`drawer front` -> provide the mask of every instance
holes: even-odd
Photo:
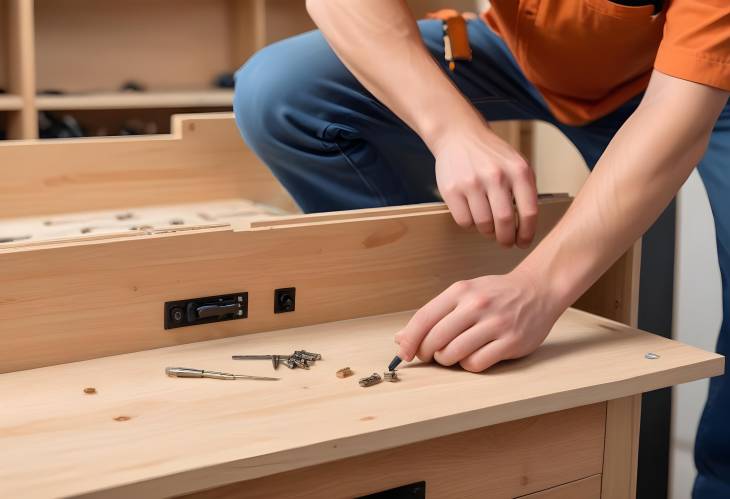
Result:
[[[323,498],[350,498],[372,495],[376,498],[392,499],[409,496],[403,494],[419,492],[424,488],[426,498],[493,499],[514,499],[558,486],[600,474],[602,469],[606,410],[606,403],[600,403],[492,426],[383,451],[225,486],[187,496],[203,499],[288,497],[306,499]],[[594,482],[583,484],[576,482],[577,491],[593,490]],[[533,496],[543,499],[573,496],[559,495]],[[579,497],[590,499],[593,495],[583,495]],[[425,487],[414,485],[425,481]]]

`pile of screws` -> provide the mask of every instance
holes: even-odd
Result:
[[[291,355],[286,359],[285,364],[291,369],[298,368],[309,369],[310,365],[316,361],[322,359],[321,354],[308,352],[304,350],[297,350]]]
[[[232,360],[271,360],[274,369],[277,369],[282,363],[291,369],[300,368],[305,369],[309,369],[314,362],[322,359],[322,355],[318,353],[314,353],[303,350],[297,350],[291,355],[281,355],[277,354],[267,355],[236,355],[232,356]]]

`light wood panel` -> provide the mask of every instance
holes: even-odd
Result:
[[[7,69],[8,63],[8,44],[7,35],[9,27],[8,20],[8,0],[0,0],[0,29],[3,29],[0,33],[0,88],[7,89],[7,81],[8,73]]]
[[[385,383],[366,389],[359,387],[356,378],[384,368],[394,353],[393,335],[412,315],[408,312],[223,339],[2,375],[0,381],[4,411],[0,411],[0,497],[62,496],[105,490],[108,496],[135,497],[174,495],[284,472],[519,419],[618,398],[723,372],[722,357],[571,309],[559,320],[545,344],[528,358],[501,364],[482,374],[413,363],[400,368],[400,383]],[[230,354],[287,352],[300,347],[323,353],[323,358],[309,371],[279,369],[280,382],[257,382],[167,378],[162,370],[169,365],[269,375],[274,372],[269,362],[230,361]],[[347,364],[355,371],[355,377],[338,379],[334,372]],[[660,360],[645,360],[647,350],[661,354]],[[84,387],[95,387],[97,395],[84,394]],[[560,446],[553,450],[558,460]]]
[[[517,499],[601,499],[601,475],[594,475],[589,477],[546,490],[523,496]]]
[[[10,113],[8,117],[8,138],[36,138],[38,133],[37,116],[33,103],[35,95],[35,68],[33,22],[34,0],[6,0],[8,9],[7,14],[7,21],[8,89],[11,94],[17,95],[22,99],[23,105],[19,112]]]
[[[317,28],[316,27],[306,11],[305,1],[300,0],[265,0],[265,43],[269,44],[294,35]]]
[[[487,490],[489,499],[512,499],[517,495],[573,480],[577,477],[600,472],[602,459],[605,403],[601,403],[470,431],[383,451],[239,483],[185,496],[192,499],[231,499],[243,497],[257,499],[285,497],[295,499],[344,499],[388,490],[406,484],[426,481],[426,497],[445,499],[484,499]],[[600,499],[600,474],[552,489],[556,493],[541,492],[522,497],[545,499]]]
[[[605,448],[603,464],[602,499],[634,499],[636,495],[640,423],[641,415],[641,394],[609,401],[607,405]]]
[[[4,269],[0,291],[0,315],[4,318],[0,336],[0,371],[17,370],[220,337],[417,308],[457,280],[508,272],[526,255],[528,250],[506,249],[473,230],[465,231],[456,225],[448,211],[431,212],[359,218],[357,211],[349,212],[349,218],[327,222],[309,222],[248,230],[212,229],[103,240],[0,249],[0,267]],[[163,330],[163,302],[238,292],[249,291],[249,319],[176,329],[172,332]],[[541,200],[537,239],[541,239],[565,212],[569,199]],[[296,313],[273,314],[273,289],[293,286],[297,288]],[[33,303],[33,314],[18,304]]]
[[[229,67],[238,68],[257,50],[266,45],[266,0],[228,0],[228,6],[231,37],[230,46]]]
[[[71,212],[113,209],[135,206],[198,202],[212,200],[239,198],[290,208],[294,203],[267,169],[243,143],[230,113],[205,115],[181,115],[174,117],[172,135],[121,138],[76,139],[36,142],[0,143],[0,160],[8,172],[0,184],[0,218],[10,218]]]
[[[636,327],[638,323],[639,290],[641,257],[641,240],[639,240],[623,255],[612,266],[574,305],[577,308]]]
[[[198,107],[210,107],[215,106],[232,107],[233,97],[233,89],[211,89],[192,91],[173,91],[163,92],[159,91],[137,92],[102,92],[87,94],[53,95],[44,95],[37,97],[36,101],[38,110],[65,110],[108,109],[163,108]]]
[[[17,110],[22,109],[23,103],[23,99],[19,95],[7,94],[0,94],[0,111]]]
[[[210,88],[216,75],[231,69],[229,53],[231,27],[227,18],[227,0],[133,0],[115,1],[79,0],[36,0],[35,24],[38,90],[57,89],[67,92],[113,91],[129,80],[136,80],[152,89],[165,90],[183,90],[193,88]]]

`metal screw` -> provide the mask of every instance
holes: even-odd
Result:
[[[647,352],[644,357],[649,360],[655,360],[660,358],[660,355],[651,352]]]

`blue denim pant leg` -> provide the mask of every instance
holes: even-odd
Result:
[[[245,141],[274,174],[305,212],[314,212],[417,203],[436,200],[433,157],[419,137],[360,84],[337,58],[320,33],[313,31],[273,44],[253,56],[237,73],[234,109],[238,125]],[[421,21],[419,25],[425,44],[450,78],[488,119],[551,119],[545,105],[532,85],[525,79],[505,45],[481,20],[469,21],[468,27],[474,55],[471,63],[458,63],[455,73],[449,72],[444,63],[441,21]]]
[[[722,282],[723,320],[717,344],[717,352],[727,357],[730,353],[730,137],[730,104],[727,104],[714,129],[708,149],[698,169],[708,195],[715,223],[717,249]],[[730,498],[730,377],[727,373],[711,379],[708,397],[700,422],[695,445],[695,461],[698,472],[693,491],[693,499],[723,499]]]

